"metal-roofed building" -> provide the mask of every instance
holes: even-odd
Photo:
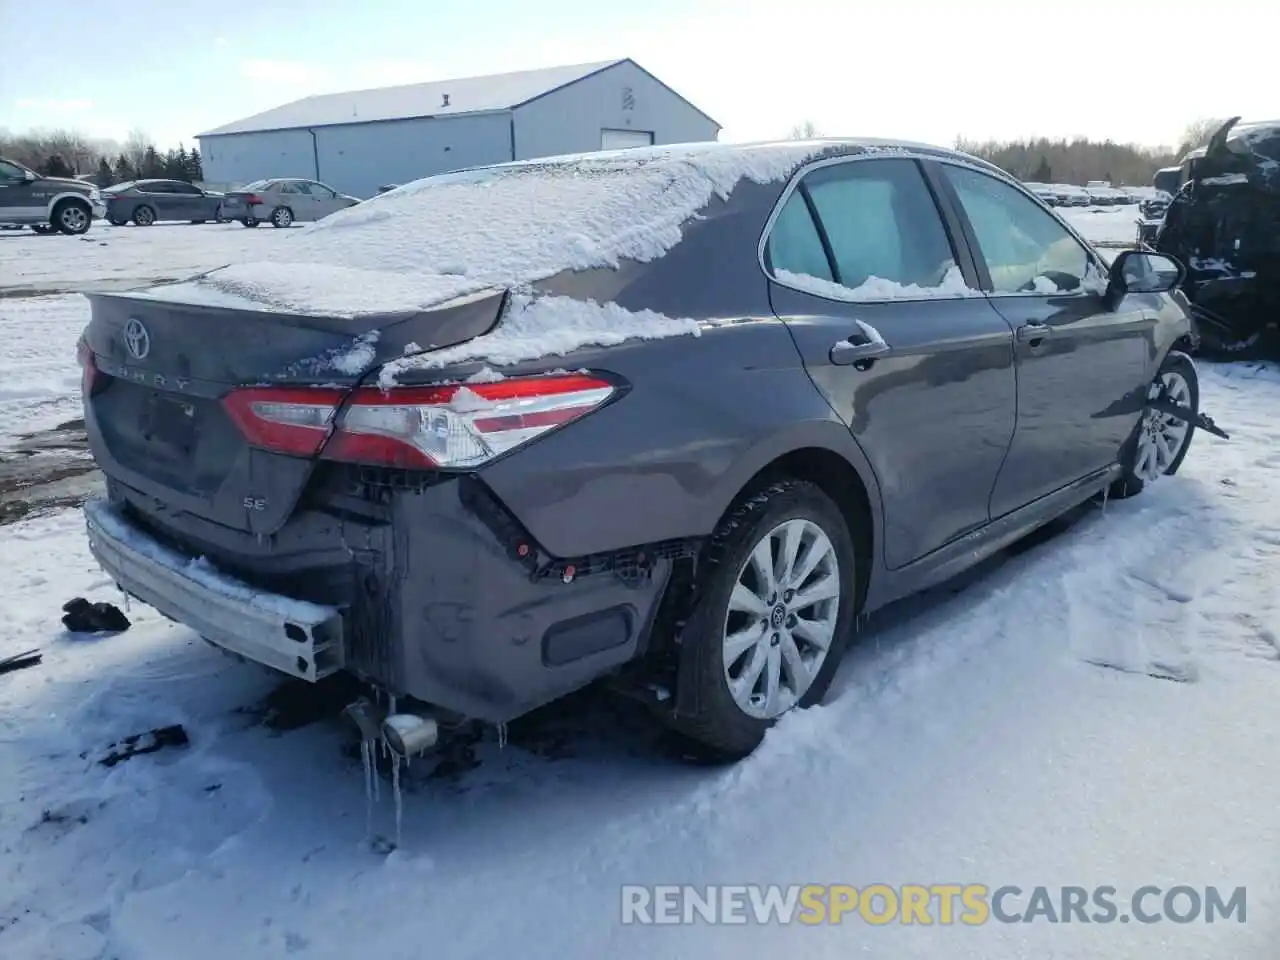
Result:
[[[206,181],[219,184],[241,184],[268,177],[313,177],[354,196],[371,197],[380,185],[404,182],[463,167],[578,152],[645,145],[715,140],[721,127],[714,120],[629,58],[495,75],[312,96],[198,134]]]

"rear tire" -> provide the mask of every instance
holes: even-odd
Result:
[[[121,227],[127,225],[128,221],[115,218],[108,218],[109,223],[114,226]]]
[[[154,209],[147,205],[140,205],[133,210],[132,220],[134,224],[141,227],[154,225],[156,218],[156,214]]]
[[[287,228],[291,226],[294,221],[294,217],[292,211],[287,207],[282,206],[274,208],[270,216],[270,221],[274,228]]]
[[[1170,476],[1176,473],[1188,452],[1196,429],[1194,424],[1185,424],[1185,431],[1180,429],[1181,422],[1167,415],[1145,410],[1122,451],[1121,462],[1125,473],[1109,487],[1108,498],[1123,499],[1137,495],[1150,483],[1162,476]],[[1162,364],[1152,384],[1153,389],[1164,383],[1176,395],[1172,399],[1191,408],[1193,412],[1199,413],[1198,375],[1192,359],[1180,351],[1171,351]]]
[[[259,222],[255,218],[249,217],[239,221],[245,228],[255,228],[259,226]]]
[[[88,204],[82,200],[72,199],[64,199],[57,204],[52,212],[51,223],[53,228],[67,235],[81,235],[88,231],[92,223],[92,211]]]
[[[193,220],[189,223],[196,225],[203,224],[207,222],[206,220]]]
[[[776,719],[795,707],[805,708],[820,702],[828,690],[849,640],[858,602],[855,542],[837,505],[814,483],[785,479],[742,500],[719,524],[708,547],[693,612],[681,632],[677,680],[676,711],[666,719],[676,730],[711,751],[716,759],[737,760],[754,751]]]

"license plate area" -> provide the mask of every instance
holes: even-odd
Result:
[[[154,391],[144,402],[140,426],[143,437],[149,444],[167,451],[170,455],[186,459],[194,451],[199,429],[199,411],[193,402],[172,398]]]

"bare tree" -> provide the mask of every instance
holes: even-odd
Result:
[[[1211,136],[1225,122],[1225,118],[1201,118],[1187,125],[1182,136],[1179,156],[1190,150],[1207,144]]]
[[[131,168],[136,171],[143,169],[147,159],[148,149],[155,149],[151,138],[142,130],[135,128],[128,135],[122,147],[121,153],[128,161]]]
[[[788,138],[794,140],[808,140],[817,138],[822,136],[816,124],[811,120],[806,120],[794,126],[789,133]]]

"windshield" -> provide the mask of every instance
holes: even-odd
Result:
[[[127,190],[135,185],[135,181],[129,181],[110,186],[103,189],[101,193],[108,194],[115,194]]]

